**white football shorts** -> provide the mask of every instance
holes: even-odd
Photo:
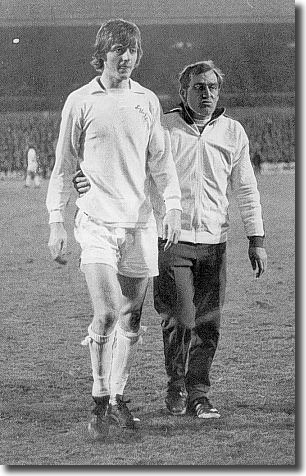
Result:
[[[152,277],[158,275],[158,241],[156,225],[152,224],[147,228],[125,228],[108,226],[89,216],[80,210],[78,210],[75,219],[74,235],[81,247],[80,268],[82,271],[82,265],[96,263],[100,263],[110,265],[120,274],[125,276],[138,278],[145,277]]]

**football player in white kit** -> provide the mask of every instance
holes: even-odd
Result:
[[[134,428],[137,420],[130,412],[123,394],[130,371],[140,335],[140,318],[149,278],[158,275],[158,260],[157,231],[150,198],[150,185],[153,180],[163,198],[166,212],[163,222],[163,234],[166,249],[179,239],[181,214],[180,189],[170,145],[170,138],[160,125],[161,108],[156,94],[129,78],[142,57],[140,32],[137,26],[123,20],[110,20],[101,26],[97,34],[92,64],[100,74],[87,84],[69,95],[62,111],[62,119],[56,153],[56,161],[50,180],[46,203],[49,212],[50,234],[49,245],[52,257],[61,262],[67,246],[67,236],[64,226],[64,212],[73,189],[72,178],[79,162],[91,185],[91,191],[76,201],[78,209],[75,221],[75,236],[81,247],[81,269],[84,273],[93,307],[94,314],[85,342],[89,344],[93,379],[92,395],[96,406],[88,428],[92,438],[106,437],[111,422],[121,427]]]

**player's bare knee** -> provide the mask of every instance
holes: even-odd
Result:
[[[113,331],[115,326],[118,319],[118,314],[110,311],[103,314],[95,315],[94,316],[92,323],[92,327],[94,331],[95,332],[100,335],[108,335]]]
[[[120,316],[120,327],[124,330],[128,332],[133,332],[137,333],[139,331],[140,327],[141,314],[141,310],[135,310]]]

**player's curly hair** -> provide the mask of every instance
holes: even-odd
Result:
[[[179,75],[180,89],[180,93],[187,90],[189,86],[192,75],[196,75],[207,72],[212,70],[215,74],[217,78],[218,84],[220,89],[223,83],[224,75],[220,69],[215,66],[212,60],[206,60],[187,65]]]
[[[137,58],[135,66],[136,68],[139,64],[143,53],[141,45],[141,34],[139,28],[133,23],[120,19],[114,19],[103,23],[97,33],[94,48],[94,53],[92,59],[91,64],[95,69],[97,71],[102,72],[104,68],[104,62],[106,59],[106,55],[110,50],[113,45],[117,43],[127,47],[137,48]]]

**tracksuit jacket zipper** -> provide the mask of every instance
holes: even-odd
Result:
[[[201,134],[197,129],[197,157],[196,168],[195,175],[196,173],[195,181],[196,187],[194,205],[194,214],[192,222],[192,226],[195,231],[195,238],[196,240],[196,235],[201,225],[201,212],[202,208],[203,196],[206,195],[205,188],[203,184],[204,179],[204,174],[203,161],[205,158],[205,149],[204,145],[207,125],[211,124],[212,120],[204,126],[204,128]],[[205,197],[205,201],[208,203],[207,197]]]

